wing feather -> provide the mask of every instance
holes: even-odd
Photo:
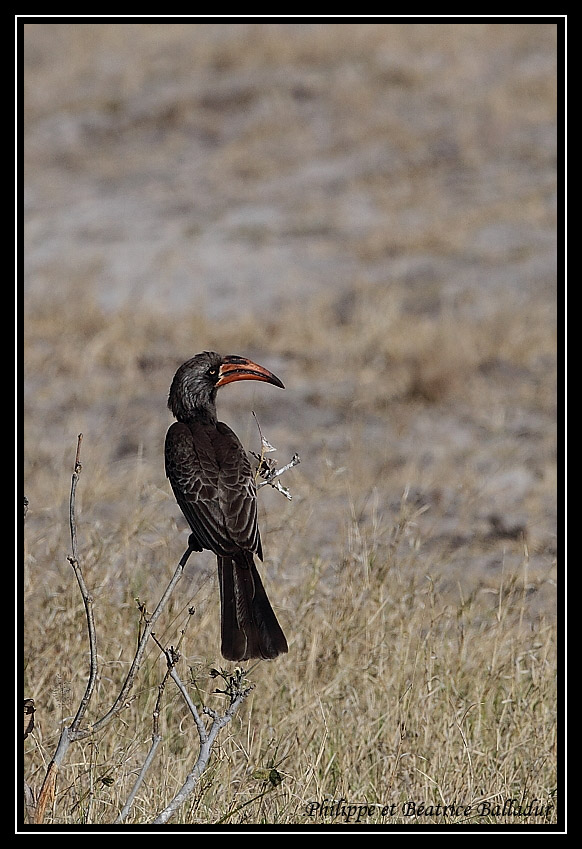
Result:
[[[223,556],[235,553],[241,549],[255,552],[262,559],[261,544],[257,521],[256,490],[249,460],[240,442],[232,430],[220,422],[215,426],[198,423],[190,424],[175,422],[168,430],[165,449],[166,472],[178,503],[191,528],[194,538],[200,546]]]

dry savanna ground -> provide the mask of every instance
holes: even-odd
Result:
[[[166,394],[177,365],[202,349],[249,356],[277,373],[287,390],[247,381],[220,390],[218,412],[251,451],[260,450],[254,413],[281,466],[297,451],[302,462],[282,476],[293,500],[265,486],[258,492],[266,588],[290,643],[288,656],[244,667],[252,691],[217,740],[196,789],[170,821],[185,826],[278,826],[543,825],[558,821],[556,571],[555,32],[541,26],[335,27],[30,26],[25,53],[25,239],[23,476],[27,507],[23,554],[24,696],[35,700],[35,727],[24,742],[24,771],[33,804],[64,725],[70,724],[85,689],[90,665],[83,602],[70,564],[69,497],[78,434],[83,433],[76,503],[79,560],[94,602],[99,669],[84,725],[99,720],[113,703],[126,676],[142,626],[138,604],[153,611],[186,546],[187,529],[163,473],[163,439],[170,423]],[[70,747],[44,818],[47,825],[84,826],[114,824],[149,751],[165,658],[152,639],[125,707],[108,726]],[[180,647],[176,669],[195,703],[223,711],[227,703],[212,669],[232,670],[219,656],[217,569],[210,553],[193,554],[155,630],[160,645]],[[122,828],[150,823],[178,791],[197,758],[199,736],[182,695],[170,679],[161,698],[159,747]]]
[[[360,418],[365,407],[406,431],[407,419],[442,416],[449,406],[462,404],[487,442],[500,440],[497,418],[514,389],[509,381],[491,380],[492,344],[507,370],[529,369],[532,387],[512,402],[533,415],[545,415],[553,394],[551,374],[545,372],[554,342],[543,309],[526,335],[521,316],[503,317],[508,346],[501,356],[491,327],[450,328],[438,348],[422,318],[394,316],[402,334],[387,340],[372,366],[362,328],[330,324],[331,304],[313,310],[307,322],[284,314],[256,344],[257,327],[195,327],[191,321],[137,314],[115,321],[82,303],[60,304],[58,326],[40,312],[27,320],[31,366],[61,393],[60,439],[55,441],[51,419],[28,423],[27,479],[30,483],[25,560],[25,691],[37,700],[38,731],[27,742],[26,769],[30,784],[39,784],[62,723],[75,712],[89,667],[82,601],[68,561],[68,496],[77,435],[83,424],[82,471],[77,493],[79,556],[95,601],[100,671],[91,717],[99,719],[118,692],[138,637],[138,599],[152,610],[184,549],[186,534],[162,470],[165,393],[176,363],[174,350],[187,350],[191,335],[222,350],[247,351],[285,376],[289,401],[260,385],[251,401],[267,437],[279,450],[281,465],[297,449],[303,463],[286,474],[293,501],[275,492],[260,492],[267,587],[289,638],[290,654],[247,671],[254,691],[220,739],[207,771],[177,821],[188,823],[338,823],[343,817],[308,816],[309,804],[333,799],[381,807],[397,804],[394,816],[364,815],[365,822],[411,822],[398,812],[404,802],[469,805],[471,812],[427,821],[487,823],[520,819],[489,816],[478,804],[539,799],[551,808],[533,822],[554,821],[556,800],[554,555],[551,540],[540,537],[547,518],[533,513],[522,522],[483,512],[486,484],[471,461],[412,459],[374,455],[362,441]],[[53,817],[59,823],[108,823],[115,818],[145,757],[152,730],[152,714],[166,663],[152,642],[128,707],[98,738],[75,745],[62,772]],[[181,645],[180,675],[203,702],[219,708],[223,701],[208,671],[219,666],[218,590],[211,556],[193,556],[156,633],[163,645]],[[146,822],[170,799],[193,764],[198,736],[179,693],[166,686],[161,721],[164,742],[131,814],[134,822]],[[333,386],[348,362],[354,383],[353,410],[344,409],[344,445],[334,448],[338,425],[326,425],[302,441],[293,425],[293,407],[308,403],[294,386],[313,374],[319,384]],[[247,445],[259,449],[244,384],[219,397],[223,418],[248,422]],[[530,493],[532,507],[542,510],[553,489],[552,462],[540,444],[537,492]],[[473,355],[460,381],[448,347],[466,346]],[[373,380],[381,359],[395,389],[390,401]],[[95,396],[111,398],[106,420],[90,421]],[[363,303],[352,320],[374,327]],[[264,778],[273,767],[282,780],[274,785]],[[52,338],[60,353],[57,363],[45,341]],[[407,340],[416,339],[413,358]]]

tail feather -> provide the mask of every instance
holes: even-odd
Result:
[[[255,565],[252,552],[243,552],[232,557],[217,556],[218,563],[221,607],[221,650],[224,657],[229,660],[239,661],[254,658],[272,659],[288,651],[287,642],[270,603]]]

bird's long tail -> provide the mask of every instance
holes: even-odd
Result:
[[[217,556],[218,566],[221,604],[221,653],[227,660],[240,661],[255,658],[272,659],[288,651],[286,639],[271,606],[255,564],[253,554],[245,550],[232,557]]]

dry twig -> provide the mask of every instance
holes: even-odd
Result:
[[[288,489],[282,486],[277,478],[282,474],[300,463],[300,458],[298,453],[294,454],[290,462],[278,470],[276,461],[265,457],[266,454],[278,450],[270,444],[263,434],[256,414],[252,410],[252,414],[255,419],[261,440],[261,453],[259,455],[254,452],[250,452],[258,461],[258,465],[255,472],[255,481],[258,490],[264,485],[269,485],[276,489],[290,501],[292,496]],[[263,478],[262,482],[257,483],[259,477]]]
[[[232,675],[224,672],[215,672],[223,677],[226,683],[226,690],[216,690],[229,696],[229,706],[223,714],[219,714],[215,711],[207,707],[203,707],[203,713],[212,719],[211,726],[207,728],[174,668],[172,668],[171,676],[181,691],[192,714],[198,731],[200,746],[198,757],[194,766],[180,790],[163,811],[153,820],[153,824],[164,824],[184,803],[192,793],[197,783],[208,764],[214,742],[220,730],[226,726],[232,719],[240,706],[252,689],[252,685],[248,686],[243,685],[245,671],[237,667]]]
[[[55,753],[50,763],[40,792],[36,810],[35,823],[43,823],[47,806],[53,802],[55,796],[57,774],[71,743],[85,738],[104,728],[128,703],[128,696],[142,661],[146,646],[156,621],[162,612],[174,588],[180,579],[191,552],[190,547],[185,551],[163,595],[143,630],[134,658],[127,676],[115,701],[107,713],[93,724],[84,728],[79,727],[86,711],[93,692],[98,669],[97,664],[96,639],[91,597],[86,586],[77,554],[77,534],[75,510],[76,487],[81,469],[80,458],[80,450],[82,433],[78,438],[74,472],[72,479],[70,502],[70,523],[72,546],[72,555],[68,558],[73,568],[85,603],[91,651],[90,670],[88,683],[73,723],[63,728]]]

